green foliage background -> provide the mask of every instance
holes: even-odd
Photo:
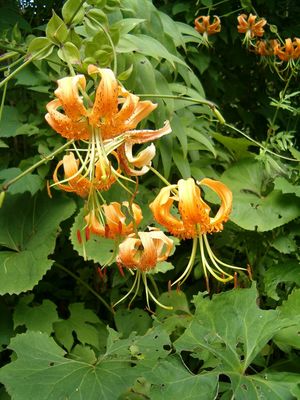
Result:
[[[0,135],[0,184],[4,185],[36,163],[40,165],[8,188],[0,213],[0,400],[99,399],[115,400],[172,399],[300,399],[299,349],[300,313],[299,225],[300,207],[299,171],[299,62],[293,72],[278,65],[281,74],[244,46],[236,28],[236,17],[241,13],[256,13],[268,21],[267,37],[300,37],[300,7],[297,1],[213,1],[88,0],[84,2],[69,0],[65,2],[42,2],[1,4],[0,34],[1,108]],[[177,250],[155,279],[160,293],[159,301],[174,307],[172,312],[157,308],[154,314],[145,309],[142,288],[131,309],[122,303],[112,314],[110,305],[127,293],[132,283],[131,274],[121,275],[115,265],[111,265],[104,276],[97,268],[111,258],[112,244],[108,239],[92,238],[83,249],[76,236],[83,202],[74,196],[53,191],[53,199],[47,197],[46,185],[61,154],[50,155],[66,142],[44,122],[45,106],[53,96],[57,79],[67,75],[72,68],[78,73],[86,73],[89,63],[116,69],[119,80],[132,92],[158,103],[158,107],[146,123],[147,127],[160,127],[166,119],[170,120],[173,133],[156,142],[157,152],[154,165],[169,181],[175,182],[181,177],[220,179],[232,189],[234,201],[232,215],[223,232],[210,237],[210,243],[218,257],[230,264],[252,268],[253,282],[241,276],[235,289],[229,284],[212,283],[212,292],[207,294],[200,259],[196,259],[196,267],[181,291],[167,291],[168,281],[173,280],[185,269],[192,246],[187,240],[177,244]],[[221,15],[223,31],[211,38],[212,47],[206,48],[192,24],[197,15]],[[138,199],[145,213],[144,226],[153,223],[147,206],[162,185],[156,176],[149,173],[141,179]],[[114,188],[105,195],[108,201],[126,199],[126,193]],[[217,200],[207,191],[204,196],[214,209]],[[220,111],[226,122],[216,116],[215,108]]]

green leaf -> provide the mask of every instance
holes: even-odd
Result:
[[[149,382],[151,382],[151,400],[173,400],[177,399],[194,400],[212,400],[216,399],[218,387],[218,374],[211,373],[209,374],[200,374],[196,375],[191,373],[182,362],[181,363],[177,357],[169,357],[169,359],[158,363],[149,372],[145,369],[144,374]]]
[[[9,148],[9,147],[4,141],[0,139],[0,148]]]
[[[44,180],[40,176],[33,174],[27,174],[9,187],[7,192],[13,194],[23,193],[29,191],[33,195],[44,186]],[[14,178],[23,172],[18,168],[11,168],[0,171],[0,181],[4,181],[1,183],[4,183]]]
[[[48,23],[46,27],[46,37],[51,41],[57,45],[61,45],[60,44],[65,42],[67,38],[68,34],[68,30],[66,25],[62,19],[53,11],[52,16]]]
[[[146,21],[145,19],[133,18],[126,18],[118,21],[112,25],[112,28],[115,28],[119,30],[119,32],[120,36],[121,36],[128,33],[134,29],[137,26]]]
[[[221,177],[221,181],[225,183],[233,192],[233,209],[230,219],[239,226],[248,230],[257,230],[261,232],[270,230],[285,224],[300,216],[300,201],[296,196],[289,194],[283,194],[278,190],[274,190],[266,194],[264,192],[264,186],[266,179],[263,166],[260,162],[252,159],[243,159],[227,169]]]
[[[0,123],[0,137],[9,137],[16,136],[17,134],[17,129],[21,127],[23,125],[22,124],[19,120],[19,114],[17,108],[12,106],[4,106],[3,109],[2,117]]]
[[[22,400],[26,399],[37,400],[55,400],[62,399],[77,400],[81,399],[98,400],[100,395],[102,400],[117,400],[122,392],[133,384],[134,380],[138,377],[128,361],[123,361],[117,357],[111,358],[105,355],[98,360],[97,364],[74,360],[65,357],[65,351],[55,343],[56,342],[45,333],[29,332],[18,336],[11,341],[10,348],[16,352],[18,359],[0,369],[0,380],[14,400]]]
[[[278,309],[280,312],[282,317],[294,321],[295,325],[285,328],[281,330],[276,334],[274,338],[274,342],[284,351],[288,352],[291,346],[292,347],[300,350],[300,334],[299,336],[300,328],[300,289],[295,289],[289,296],[287,300],[283,302],[283,303]]]
[[[118,332],[122,333],[122,337],[125,338],[129,336],[132,332],[136,332],[139,336],[145,334],[148,329],[152,326],[152,320],[148,313],[140,309],[135,308],[131,310],[129,309],[118,309],[114,315],[114,319]]]
[[[67,0],[64,4],[62,8],[62,14],[64,21],[67,25],[72,24],[76,25],[81,23],[84,17],[85,9],[84,11],[83,5],[79,3],[78,0]],[[80,4],[80,7],[78,7],[79,5]]]
[[[86,241],[85,232],[86,223],[84,219],[85,212],[83,208],[75,219],[74,223],[71,228],[70,239],[74,248],[78,253],[80,255],[86,259],[91,260],[102,265],[106,264],[110,262],[114,251],[115,245],[115,241],[113,240],[98,236],[100,235],[90,234],[90,239]],[[80,236],[81,240],[77,237]]]
[[[66,62],[70,62],[72,64],[80,64],[81,60],[81,58],[80,53],[78,49],[74,44],[70,42],[65,42],[60,48],[57,53],[60,58],[64,61]]]
[[[47,333],[50,335],[53,331],[53,323],[59,320],[56,309],[56,305],[52,302],[48,300],[43,300],[42,304],[36,306],[32,306],[28,305],[32,302],[34,295],[29,295],[20,299],[18,305],[16,306],[13,318],[14,320],[14,328],[24,324],[28,330],[35,331],[39,331]]]
[[[212,134],[213,138],[226,147],[226,148],[234,153],[235,157],[239,158],[243,158],[251,156],[248,150],[249,146],[256,146],[255,143],[254,143],[249,140],[245,138],[234,138],[227,136],[225,136],[217,132],[213,132]]]
[[[273,265],[265,272],[263,277],[266,294],[270,297],[276,300],[280,300],[276,290],[279,283],[285,283],[290,282],[295,283],[300,287],[300,273],[299,262],[290,261],[290,262],[279,263]]]
[[[40,60],[49,56],[52,52],[54,48],[54,47],[49,39],[45,37],[35,37],[30,43],[28,47],[28,53],[29,55],[34,57],[35,60]]]
[[[0,301],[0,313],[1,317],[0,322],[0,351],[1,351],[3,347],[9,344],[11,338],[14,334],[13,325],[12,313],[11,308],[7,306],[3,300],[2,298]],[[0,398],[1,400],[1,395]]]
[[[53,252],[59,225],[62,221],[71,216],[75,209],[74,201],[58,196],[53,201],[44,193],[39,193],[33,199],[29,194],[19,195],[10,195],[8,194],[0,211],[0,245],[7,249],[0,252],[0,294],[9,293],[18,293],[32,289],[49,269],[54,262],[47,257]]]
[[[178,351],[191,351],[197,354],[202,351],[206,350],[219,359],[221,363],[218,369],[221,373],[230,374],[231,377],[235,374],[243,374],[257,355],[273,336],[281,329],[292,324],[290,322],[279,318],[279,312],[272,310],[265,311],[258,308],[257,303],[257,293],[255,287],[248,289],[238,289],[216,295],[211,300],[201,294],[195,297],[194,301],[196,308],[195,315],[190,325],[179,339],[174,343]]]
[[[96,314],[92,311],[84,308],[84,305],[81,303],[73,303],[69,306],[70,316],[68,319],[59,321],[54,323],[54,327],[55,335],[59,343],[61,343],[69,352],[74,344],[74,338],[73,333],[75,332],[78,341],[83,344],[88,344],[94,346],[97,350],[99,347],[99,336],[97,327],[95,325],[100,323],[100,321]]]

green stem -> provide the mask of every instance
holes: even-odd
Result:
[[[7,45],[1,44],[1,40],[0,42],[0,48],[6,50],[16,52],[20,54],[24,54],[25,56],[26,52],[24,50],[15,48],[11,46]]]
[[[270,150],[264,146],[259,142],[255,140],[237,128],[229,124],[225,123],[225,126],[237,132],[248,139],[250,141],[253,143],[254,143],[265,151],[275,156],[286,160],[295,162],[299,162],[299,160],[288,157],[283,156],[274,152]]]
[[[6,96],[7,86],[7,82],[4,86],[2,97],[0,109],[0,122],[2,118],[3,109]]]
[[[70,140],[62,146],[39,161],[30,167],[14,178],[0,186],[0,192],[5,191],[13,184],[26,175],[31,172],[38,167],[51,160],[53,157],[61,152],[71,144],[75,141],[74,140]]]
[[[114,314],[114,311],[113,310],[105,300],[92,288],[91,288],[89,284],[88,284],[78,276],[59,263],[56,262],[53,264],[71,276],[77,281],[80,283],[92,293],[107,309],[109,311],[113,314]]]
[[[74,12],[68,24],[71,24],[73,21],[75,17],[79,11],[81,7],[82,7],[86,0],[82,0],[75,11]]]
[[[35,55],[30,57],[21,65],[12,72],[4,79],[0,82],[0,88],[3,86],[12,78],[19,72],[29,64],[36,58],[45,51],[47,50],[45,49],[41,49],[40,51],[35,54]],[[50,47],[50,46],[51,45],[47,46]]]
[[[15,51],[11,51],[11,52],[3,54],[4,55],[0,56],[0,62],[2,62],[10,58],[14,57],[14,56],[19,54],[19,53]]]
[[[164,183],[168,186],[172,186],[170,182],[168,182],[168,180],[161,175],[156,169],[151,166],[148,166],[148,167],[155,175],[159,177],[159,179],[161,179],[163,183]]]

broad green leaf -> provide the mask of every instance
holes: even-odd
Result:
[[[53,323],[59,320],[57,313],[55,304],[49,300],[43,300],[42,304],[34,306],[29,305],[33,299],[33,295],[22,297],[15,309],[13,318],[14,320],[14,328],[24,324],[28,330],[35,331],[39,331],[47,333],[50,335],[53,331]]]
[[[145,19],[133,18],[124,18],[126,19],[122,19],[113,24],[112,27],[117,28],[119,31],[120,36],[121,36],[128,33],[134,29],[137,26],[146,21]]]
[[[287,300],[278,308],[283,318],[288,318],[296,324],[294,326],[288,327],[281,330],[275,335],[274,340],[277,345],[284,351],[289,351],[291,346],[292,347],[300,350],[300,334],[299,336],[300,328],[300,289],[295,289],[289,296]]]
[[[46,37],[51,41],[57,45],[61,45],[60,44],[65,42],[67,38],[68,34],[68,30],[66,25],[62,19],[53,11],[52,16],[48,23],[46,27]]]
[[[270,243],[272,247],[273,247],[278,251],[284,254],[290,254],[297,251],[298,247],[293,234],[289,235],[285,234],[282,234],[276,238]]]
[[[9,147],[4,141],[0,139],[0,148],[8,148]]]
[[[201,149],[210,151],[216,159],[217,155],[215,147],[212,142],[208,137],[208,136],[203,133],[202,133],[195,129],[187,127],[184,131],[185,131],[186,135],[194,140],[201,145]]]
[[[70,351],[74,343],[74,338],[73,333],[75,333],[77,338],[80,343],[84,344],[88,344],[94,346],[97,350],[99,347],[99,336],[97,326],[95,325],[100,324],[100,320],[92,310],[85,309],[83,303],[72,303],[69,307],[70,315],[68,319],[59,321],[54,323],[55,336],[59,342],[69,351]]]
[[[276,290],[279,283],[286,283],[288,282],[295,283],[300,287],[300,266],[299,262],[293,261],[288,262],[280,263],[271,266],[264,274],[263,278],[265,289],[266,294],[270,297],[276,300],[280,300]]]
[[[28,87],[29,86],[33,87],[37,86],[41,86],[47,84],[51,85],[50,84],[50,80],[49,76],[40,70],[36,68],[33,64],[29,64],[29,65],[22,69],[16,76],[16,84],[19,85]]]
[[[11,341],[10,348],[16,352],[17,359],[0,370],[0,380],[14,400],[22,400],[26,399],[37,400],[56,400],[61,399],[78,400],[82,399],[89,400],[117,400],[124,390],[132,385],[138,376],[131,366],[130,361],[124,361],[117,357],[104,356],[95,364],[75,360],[65,357],[65,351],[55,343],[53,339],[46,334],[35,332],[29,332],[18,336]]]
[[[248,289],[238,289],[216,295],[211,300],[201,294],[195,297],[194,301],[196,308],[195,315],[190,325],[179,339],[175,342],[175,346],[178,351],[191,351],[197,354],[204,350],[206,350],[219,359],[221,363],[218,369],[221,373],[244,374],[250,364],[272,337],[281,329],[290,325],[290,322],[279,318],[279,312],[272,310],[265,311],[258,308],[257,303],[257,293],[255,287]]]
[[[126,34],[121,36],[117,48],[117,52],[120,53],[131,51],[135,51],[146,56],[150,56],[157,60],[166,59],[170,63],[173,68],[175,68],[175,63],[181,64],[186,66],[185,62],[178,57],[170,53],[160,42],[153,38],[153,37],[141,34],[134,35]]]
[[[85,212],[83,208],[76,217],[72,227],[70,237],[72,244],[77,253],[86,259],[91,260],[102,265],[112,262],[112,255],[114,251],[115,245],[114,240],[102,237],[98,236],[100,235],[90,234],[88,241],[85,234],[86,221],[84,219]]]
[[[135,308],[131,310],[129,309],[118,309],[114,315],[114,319],[118,332],[122,333],[122,337],[125,338],[129,336],[133,332],[135,332],[139,335],[143,335],[152,325],[152,320],[148,313],[143,310]]]
[[[17,134],[17,129],[21,127],[23,125],[22,124],[19,120],[19,114],[17,108],[12,106],[4,106],[3,109],[2,117],[0,123],[0,137],[9,137],[16,136]]]
[[[296,196],[289,194],[283,194],[278,190],[274,190],[268,193],[264,193],[265,178],[263,164],[257,161],[250,159],[243,159],[235,164],[224,172],[221,179],[233,192],[233,209],[230,219],[239,226],[248,230],[257,230],[261,232],[270,230],[285,224],[300,216],[300,200]]]
[[[250,157],[250,153],[247,149],[251,146],[256,146],[254,143],[249,140],[245,138],[234,138],[229,136],[225,136],[217,132],[213,132],[212,134],[213,138],[222,144],[229,150],[233,152],[236,158],[240,159],[241,158]]]
[[[70,62],[72,64],[80,64],[81,58],[80,53],[78,49],[74,44],[70,42],[65,42],[60,48],[57,53],[60,58],[64,61],[66,62]]]
[[[39,193],[33,199],[29,194],[17,195],[7,195],[5,201],[0,210],[0,244],[5,248],[0,253],[0,294],[9,293],[18,293],[32,289],[38,282],[52,265],[53,261],[48,257],[53,252],[60,223],[72,215],[75,210],[75,206],[73,201],[59,196],[52,200],[44,193]]]
[[[15,194],[23,193],[28,191],[33,195],[44,186],[44,181],[39,175],[33,174],[27,174],[12,185],[8,189],[8,193]],[[9,168],[0,172],[0,181],[4,183],[14,178],[23,172],[18,168]]]

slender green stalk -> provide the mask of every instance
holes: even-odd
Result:
[[[78,276],[59,263],[55,262],[54,265],[56,266],[74,278],[74,279],[80,283],[92,293],[107,309],[109,311],[113,314],[114,314],[114,311],[113,310],[105,300],[88,284]]]
[[[53,157],[61,152],[71,144],[75,141],[74,140],[70,140],[62,146],[45,157],[24,171],[14,178],[5,183],[1,186],[0,187],[0,192],[2,191],[6,191],[9,187],[20,179],[28,174],[41,165],[49,161],[54,158]]]
[[[0,109],[0,122],[2,118],[3,109],[6,95],[7,87],[7,82],[4,86],[2,97]]]
[[[148,167],[155,175],[159,177],[160,180],[168,186],[172,186],[170,182],[154,168],[152,166],[148,166]]]

